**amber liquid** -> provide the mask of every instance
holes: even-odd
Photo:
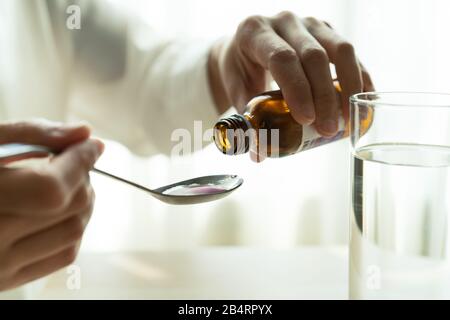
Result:
[[[274,156],[281,157],[290,155],[296,153],[301,147],[303,130],[301,125],[294,120],[286,103],[280,91],[272,91],[265,93],[251,101],[248,106],[248,111],[244,115],[254,128],[258,130],[263,129],[267,130],[267,145],[267,150],[264,150],[268,157]],[[258,154],[260,153],[261,144],[259,143],[257,134],[257,139],[255,147]],[[275,144],[270,140],[276,136],[278,140]],[[277,130],[277,132],[272,131]]]

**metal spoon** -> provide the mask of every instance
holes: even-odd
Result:
[[[149,193],[159,200],[169,204],[179,205],[194,204],[212,201],[220,199],[228,195],[242,185],[243,179],[236,175],[216,175],[199,177],[175,183],[155,189],[150,189],[141,185],[96,168],[92,168],[93,172],[112,178]],[[15,161],[32,157],[45,157],[54,154],[49,148],[37,145],[19,144],[5,144],[0,146],[0,164]]]

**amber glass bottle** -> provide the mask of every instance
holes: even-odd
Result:
[[[286,156],[345,138],[349,135],[349,123],[345,124],[343,117],[339,118],[339,132],[333,137],[327,138],[323,137],[317,132],[313,126],[303,126],[294,120],[280,90],[276,90],[263,93],[253,98],[248,104],[244,114],[236,114],[218,121],[214,128],[214,141],[218,149],[225,154],[234,155],[245,153],[252,149],[257,154],[264,152],[264,157],[281,157]],[[369,113],[364,122],[362,130],[367,131],[371,123],[373,114]],[[340,87],[336,81],[335,86],[338,95],[340,92]]]

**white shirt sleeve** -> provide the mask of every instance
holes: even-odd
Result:
[[[159,37],[156,32],[149,27],[107,1],[88,0],[72,1],[15,0],[20,2],[31,34],[40,32],[46,34],[34,37],[45,41],[33,41],[34,58],[45,56],[49,74],[57,88],[53,94],[65,97],[58,99],[59,109],[54,111],[59,114],[63,110],[64,119],[82,119],[91,123],[99,135],[122,142],[135,152],[142,154],[150,154],[160,152],[168,153],[172,148],[171,135],[175,129],[182,128],[192,131],[196,120],[202,121],[203,129],[211,128],[218,115],[215,108],[210,91],[207,73],[207,60],[211,43],[198,40],[166,39]],[[80,10],[80,29],[69,29],[66,21],[75,11],[66,12],[70,5],[76,5]],[[62,106],[64,98],[67,105]],[[42,108],[48,108],[43,104]]]

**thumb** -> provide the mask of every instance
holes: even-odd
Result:
[[[61,150],[72,144],[85,140],[90,136],[90,128],[85,124],[65,124],[47,121],[48,120],[37,120],[39,121],[15,122],[0,124],[0,144],[13,143],[20,143],[41,145],[46,146],[54,150]]]

